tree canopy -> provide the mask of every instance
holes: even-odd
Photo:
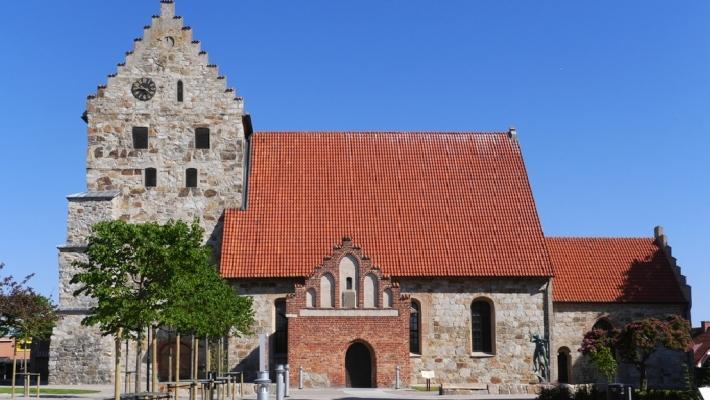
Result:
[[[240,332],[246,332],[253,321],[250,298],[240,297],[218,275],[215,266],[211,264],[211,249],[202,244],[204,232],[196,221],[190,224],[180,221],[171,221],[164,225],[155,223],[131,224],[121,221],[104,221],[93,226],[86,253],[87,259],[74,264],[82,271],[73,276],[72,283],[81,285],[74,295],[87,295],[96,299],[96,305],[82,323],[89,325],[97,325],[104,335],[116,334],[121,327],[128,337],[139,337],[145,329],[154,324],[164,325],[198,335],[226,334],[233,328]]]
[[[599,370],[608,377],[616,370],[616,363],[612,356],[616,353],[621,361],[634,365],[640,372],[640,387],[645,390],[647,386],[646,372],[648,360],[655,351],[662,347],[670,350],[687,351],[691,350],[692,340],[690,334],[690,326],[687,320],[679,316],[675,315],[663,320],[655,318],[648,318],[628,323],[620,330],[605,331],[598,328],[586,333],[579,351],[591,357],[592,361]]]
[[[233,290],[228,283],[222,280],[214,267],[206,264],[195,266],[195,271],[189,274],[179,274],[173,277],[170,286],[171,295],[166,304],[164,324],[174,328],[183,333],[188,333],[200,337],[219,337],[234,334],[248,333],[253,323],[252,298],[243,296],[236,296]]]
[[[48,298],[37,293],[27,284],[33,275],[29,275],[19,282],[11,276],[4,277],[0,283],[0,335],[26,340],[34,338],[39,339],[45,339],[49,338],[58,319],[56,312],[56,307]],[[0,270],[5,266],[0,263]]]

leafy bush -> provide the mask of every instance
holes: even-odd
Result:
[[[710,368],[695,368],[695,383],[698,387],[705,386],[710,386]]]
[[[575,400],[573,395],[567,387],[555,387],[553,388],[543,388],[538,398],[540,400]]]
[[[606,400],[606,394],[598,390],[595,385],[590,387],[586,386],[580,386],[575,393],[574,400]]]
[[[590,353],[592,363],[596,368],[607,380],[607,382],[613,382],[617,371],[618,365],[610,348],[605,346],[603,346],[596,351]]]
[[[599,391],[596,387],[580,386],[574,393],[567,387],[563,387],[543,388],[537,400],[606,400],[606,393]],[[703,400],[697,391],[661,390],[648,390],[646,391],[635,391],[633,396],[634,400]]]
[[[669,390],[648,390],[646,391],[635,391],[634,396],[634,400],[702,400],[702,398],[696,390],[689,391]]]

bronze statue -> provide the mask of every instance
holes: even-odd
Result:
[[[549,382],[549,356],[548,347],[549,341],[543,338],[538,334],[532,335],[534,334],[529,333],[530,338],[530,342],[535,343],[535,347],[533,361],[533,369],[541,383],[542,382]]]

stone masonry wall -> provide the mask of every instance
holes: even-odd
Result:
[[[229,339],[229,364],[231,370],[244,372],[246,379],[250,381],[254,379],[259,366],[258,352],[259,334],[267,334],[272,343],[275,330],[275,303],[277,299],[286,299],[287,295],[293,292],[295,284],[301,280],[283,279],[279,280],[244,280],[232,281],[232,286],[239,295],[250,296],[253,300],[253,307],[255,322],[251,334],[240,337],[233,337]],[[272,371],[276,361],[271,352],[267,352],[270,356],[270,366]],[[278,360],[279,363],[287,360]]]
[[[209,62],[198,41],[193,41],[192,30],[184,25],[181,17],[174,16],[174,3],[164,2],[160,17],[153,17],[152,24],[144,29],[143,38],[134,41],[134,50],[128,54],[124,65],[119,65],[117,74],[109,77],[107,84],[99,88],[95,96],[89,99],[87,106],[88,127],[87,186],[89,191],[119,190],[120,194],[116,212],[121,219],[132,222],[165,222],[170,219],[192,220],[198,218],[210,241],[216,243],[219,238],[215,228],[225,208],[238,208],[241,204],[244,139],[242,120],[244,114],[242,98],[235,98],[233,90],[227,88],[225,78],[220,76],[217,67]],[[142,78],[150,78],[158,87],[155,96],[149,101],[138,100],[131,93],[132,84]],[[148,149],[134,149],[132,132],[134,127],[147,127],[149,132]],[[195,149],[195,128],[210,128],[210,149]],[[155,168],[157,172],[157,187],[144,187],[144,172],[145,168]],[[187,188],[185,174],[187,168],[195,168],[198,172],[197,188]],[[177,96],[178,80],[184,84],[184,100],[179,102]]]
[[[584,334],[590,330],[598,320],[603,318],[608,320],[614,328],[620,328],[631,321],[651,317],[662,318],[671,314],[684,315],[686,305],[662,304],[633,304],[567,303],[555,302],[553,315],[554,335],[550,351],[552,357],[556,357],[560,348],[565,347],[569,349],[571,361],[571,384],[606,382],[589,362],[588,357],[582,356],[578,351]],[[683,353],[661,350],[652,356],[647,373],[650,387],[671,387],[680,386],[684,382],[682,364],[687,360]],[[638,373],[635,368],[629,365],[621,365],[618,374],[618,380],[624,383],[638,385]],[[557,376],[552,378],[557,381]]]
[[[112,337],[102,337],[98,329],[80,326],[80,322],[84,315],[65,314],[54,329],[51,343],[49,364],[50,378],[50,384],[105,384],[113,380],[114,341]]]
[[[91,305],[91,299],[73,297],[74,288],[67,284],[75,272],[70,262],[81,258],[90,226],[99,220],[120,219],[134,223],[153,221],[163,223],[169,220],[198,220],[205,231],[205,240],[217,250],[220,244],[221,219],[224,208],[240,208],[242,197],[244,147],[243,102],[226,84],[226,79],[220,76],[217,67],[209,63],[207,55],[193,38],[191,29],[183,25],[183,19],[175,15],[173,1],[161,1],[161,15],[153,17],[150,25],[144,28],[142,38],[134,40],[134,49],[128,52],[124,63],[119,64],[117,73],[110,75],[106,85],[99,86],[95,95],[89,96],[86,112],[88,138],[87,161],[87,193],[70,198],[67,243],[60,248],[59,265],[59,312],[65,315],[53,335],[50,353],[50,382],[54,384],[77,383],[110,383],[113,377],[112,338],[103,338],[94,330],[81,327],[79,323]],[[150,78],[156,85],[155,97],[147,101],[138,100],[131,93],[132,84],[142,78]],[[133,145],[133,127],[147,127],[149,132],[148,149],[135,149]],[[210,128],[210,149],[195,149],[195,128]],[[197,188],[187,188],[185,174],[187,168],[195,168],[198,172]],[[145,168],[155,168],[157,172],[157,187],[145,187]],[[178,81],[182,81],[184,88],[183,102],[178,101],[177,91]]]
[[[421,355],[411,355],[411,382],[418,384],[426,383],[421,377],[421,370],[431,370],[435,372],[435,383],[467,385],[494,393],[527,392],[530,385],[538,382],[533,370],[534,344],[529,341],[529,333],[544,333],[544,291],[546,279],[476,279],[470,278],[452,279],[434,278],[430,279],[399,279],[400,291],[421,303],[421,328],[422,342]],[[471,322],[471,303],[478,298],[486,298],[493,302],[495,325],[494,354],[472,353]]]

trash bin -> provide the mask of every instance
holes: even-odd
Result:
[[[619,383],[615,383],[613,384],[609,384],[607,390],[607,400],[631,400],[632,398],[631,393],[632,395],[632,387],[630,386]]]

